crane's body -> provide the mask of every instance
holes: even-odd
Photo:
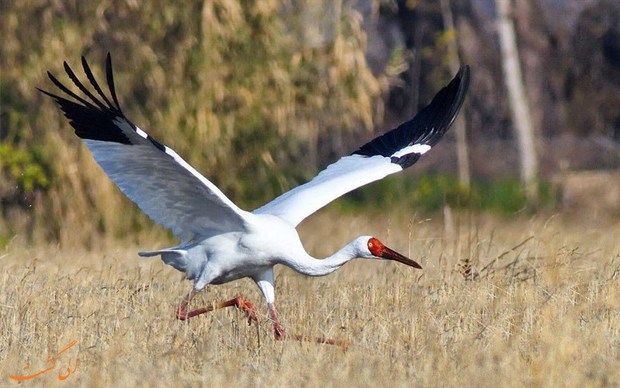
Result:
[[[312,260],[304,249],[295,228],[275,216],[269,215],[255,215],[248,213],[248,222],[243,231],[233,231],[206,237],[198,242],[162,250],[139,253],[145,257],[161,255],[163,261],[177,269],[186,273],[186,277],[195,282],[194,288],[199,291],[209,284],[221,284],[247,277],[257,280],[276,265],[288,260],[294,265],[296,258],[300,261],[304,259]]]
[[[195,294],[210,284],[221,284],[247,277],[253,280],[264,295],[274,327],[275,338],[284,338],[285,332],[278,322],[275,305],[274,266],[280,263],[308,276],[322,276],[333,272],[354,258],[393,260],[415,268],[422,268],[418,263],[390,249],[374,237],[361,235],[327,258],[317,259],[306,253],[295,227],[308,216],[338,197],[356,188],[409,167],[436,144],[453,122],[464,100],[469,81],[469,67],[463,67],[450,83],[438,92],[431,103],[410,120],[365,144],[356,151],[332,164],[310,181],[291,190],[252,212],[240,209],[212,183],[181,158],[176,152],[157,141],[126,118],[120,108],[114,86],[110,55],[107,56],[106,75],[111,101],[101,88],[83,56],[82,67],[97,95],[83,85],[65,61],[64,67],[69,77],[86,98],[70,90],[48,72],[51,81],[72,100],[40,90],[55,99],[100,166],[124,193],[155,221],[170,229],[181,241],[176,247],[138,253],[144,257],[160,256],[165,263],[184,273],[195,284],[177,311],[177,317],[184,320],[220,307],[236,306],[245,312],[250,320],[256,320],[256,308],[241,296],[206,308],[188,311],[187,307]]]

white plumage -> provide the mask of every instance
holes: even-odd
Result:
[[[187,278],[194,281],[194,286],[177,311],[178,319],[187,319],[219,307],[236,306],[244,311],[250,320],[256,320],[256,307],[240,296],[207,308],[186,311],[193,295],[209,284],[219,284],[246,277],[253,279],[265,297],[274,326],[274,337],[283,338],[286,334],[277,319],[273,269],[276,264],[282,264],[308,276],[321,276],[331,273],[353,258],[394,260],[416,268],[422,268],[419,264],[386,247],[374,237],[360,236],[332,255],[322,260],[313,258],[305,251],[295,228],[304,219],[336,198],[356,188],[402,170],[413,164],[437,142],[453,122],[464,100],[469,80],[469,67],[463,67],[451,82],[436,95],[430,104],[409,121],[364,145],[360,149],[330,165],[310,181],[291,190],[252,212],[240,209],[212,183],[181,158],[176,152],[155,140],[125,117],[120,108],[114,86],[110,55],[106,62],[107,83],[112,100],[101,89],[83,56],[82,67],[97,96],[84,86],[65,61],[65,69],[69,77],[86,98],[70,90],[48,72],[53,83],[71,99],[40,90],[55,99],[100,166],[122,191],[156,222],[170,229],[181,240],[178,246],[166,249],[140,253],[141,257],[160,256],[163,261],[186,274]],[[320,342],[335,342],[319,338]]]

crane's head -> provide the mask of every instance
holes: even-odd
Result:
[[[422,269],[421,265],[415,261],[410,259],[403,255],[389,248],[377,239],[369,236],[362,236],[356,240],[357,249],[360,251],[360,256],[365,258],[374,259],[384,259],[396,261],[414,268]]]

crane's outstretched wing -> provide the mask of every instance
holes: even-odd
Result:
[[[454,121],[464,100],[469,83],[470,71],[468,66],[463,66],[451,82],[439,91],[428,106],[423,109],[411,120],[367,143],[351,154],[330,165],[312,180],[285,193],[253,212],[276,215],[295,226],[308,216],[335,199],[354,189],[402,170],[412,165],[426,152],[437,143]]]
[[[185,243],[197,237],[220,232],[243,230],[246,217],[251,214],[241,210],[214,185],[180,157],[176,152],[155,140],[125,117],[120,108],[115,91],[112,72],[111,58],[108,53],[106,64],[106,76],[112,102],[102,90],[83,56],[82,61],[83,70],[98,97],[84,86],[65,61],[64,67],[69,77],[86,97],[81,97],[62,84],[48,71],[48,76],[54,84],[72,100],[38,89],[57,102],[75,130],[76,135],[82,138],[98,163],[124,194],[134,202],[153,220],[169,229]]]

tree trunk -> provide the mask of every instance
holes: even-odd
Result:
[[[468,147],[466,137],[466,126],[463,114],[460,114],[454,124],[454,130],[456,138],[457,150],[457,160],[459,176],[459,182],[462,187],[469,191],[470,187],[470,169],[468,153]],[[455,38],[449,41],[448,50],[449,63],[452,75],[460,69],[460,62],[458,48],[458,35],[454,25],[453,15],[451,9],[450,0],[440,0],[441,11],[445,30],[454,33]]]
[[[521,178],[529,204],[537,203],[538,198],[538,164],[533,131],[533,127],[527,97],[525,93],[516,40],[515,28],[512,20],[510,0],[495,0],[498,22],[498,31],[504,77],[507,89],[513,124],[517,133],[521,165]]]

